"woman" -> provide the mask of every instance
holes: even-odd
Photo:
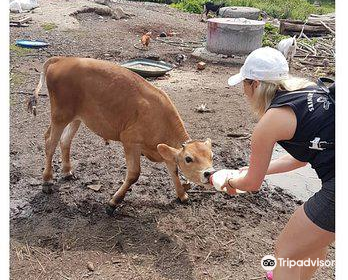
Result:
[[[255,191],[259,189],[266,175],[290,171],[305,166],[308,162],[312,165],[322,182],[322,188],[300,207],[295,212],[288,222],[278,238],[275,248],[275,257],[293,260],[325,260],[328,245],[334,241],[335,235],[335,155],[334,147],[335,131],[335,110],[333,102],[313,83],[307,80],[288,76],[289,68],[286,60],[280,52],[268,47],[255,50],[247,58],[239,73],[228,80],[230,86],[243,82],[245,96],[259,119],[252,135],[250,163],[248,171],[245,176],[228,179],[224,186],[229,194],[235,194],[237,189],[248,191]],[[300,267],[296,266],[291,268],[284,266],[277,265],[273,272],[273,279],[280,280],[310,279],[318,266]],[[278,159],[271,161],[272,149],[277,142],[289,153]]]

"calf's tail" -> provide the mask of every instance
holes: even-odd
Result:
[[[44,83],[46,78],[46,74],[48,67],[52,64],[56,63],[59,59],[59,57],[54,57],[50,58],[45,62],[43,66],[43,70],[40,75],[40,79],[38,84],[33,94],[29,99],[27,103],[27,110],[35,116],[36,116],[37,112],[36,108],[39,95],[39,93]]]

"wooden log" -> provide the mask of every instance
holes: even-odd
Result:
[[[326,34],[331,33],[328,29],[319,22],[313,22],[307,21],[306,24],[302,21],[298,20],[281,20],[280,23],[280,34],[293,36],[301,34],[302,28],[305,35],[313,37],[314,36],[321,36]]]
[[[27,23],[33,19],[30,17],[21,17],[23,18],[18,17],[14,17],[10,19],[10,26],[25,27],[30,26]]]

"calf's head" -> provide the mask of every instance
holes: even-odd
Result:
[[[213,156],[211,148],[211,140],[207,139],[206,141],[196,141],[194,140],[188,141],[182,145],[182,148],[178,149],[169,146],[165,144],[160,144],[156,147],[159,153],[166,161],[175,162],[182,172],[185,177],[190,181],[202,186],[209,187],[209,178],[215,171],[212,165],[213,163]]]

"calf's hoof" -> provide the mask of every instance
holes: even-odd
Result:
[[[110,216],[113,216],[113,214],[116,208],[115,206],[112,206],[108,204],[108,206],[107,204],[105,209],[106,213]]]
[[[44,184],[43,182],[42,188],[42,192],[46,194],[51,194],[53,191],[53,184],[51,183],[45,182]]]
[[[53,173],[52,168],[50,169],[45,168],[43,172],[43,181],[46,182],[51,182],[53,179]]]
[[[188,194],[186,193],[182,195],[183,196],[178,197],[180,202],[184,204],[187,204],[189,199]]]
[[[108,204],[113,207],[115,207],[123,201],[125,197],[125,195],[117,195],[113,196],[109,201]]]

